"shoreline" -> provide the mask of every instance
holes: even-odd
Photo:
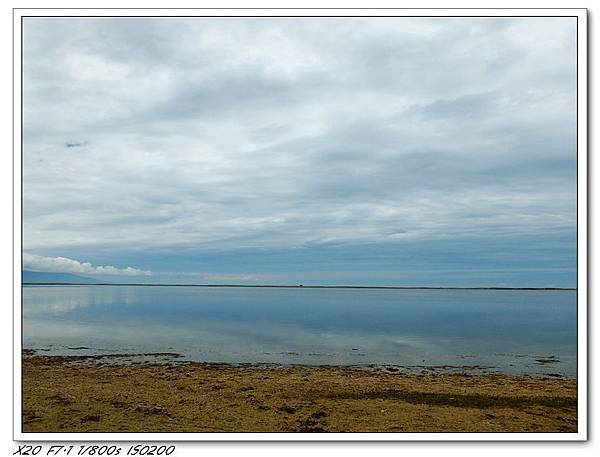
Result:
[[[411,374],[368,370],[350,366],[275,366],[197,362],[109,364],[87,356],[51,356],[29,355],[23,358],[23,432],[161,432],[509,432],[575,432],[577,428],[577,380],[567,378],[541,378],[500,374],[446,373]]]
[[[21,282],[22,286],[118,286],[171,287],[191,287],[214,288],[286,288],[309,289],[359,289],[394,290],[487,290],[501,291],[504,290],[509,291],[513,290],[518,291],[577,291],[577,288],[557,287],[511,287],[489,286],[476,287],[444,286],[375,286],[353,285],[305,285],[301,284],[293,285],[260,284],[185,284],[151,283],[106,283],[62,282]]]
[[[324,368],[344,368],[375,373],[384,373],[402,375],[462,374],[468,376],[493,375],[501,375],[539,379],[549,378],[560,379],[576,379],[576,376],[558,372],[561,370],[528,372],[504,370],[498,366],[479,363],[467,364],[414,364],[382,363],[316,363],[269,361],[228,361],[200,360],[188,357],[181,353],[171,351],[167,352],[106,352],[85,346],[67,347],[70,353],[51,352],[50,348],[22,348],[22,355],[24,359],[35,357],[43,357],[49,360],[70,364],[123,365],[157,364],[176,365],[187,365],[218,366],[236,368],[278,369],[283,368],[313,369]],[[539,368],[562,362],[556,355],[531,355],[529,356]],[[300,355],[297,353],[281,353],[283,354]],[[528,357],[522,354],[514,357]]]

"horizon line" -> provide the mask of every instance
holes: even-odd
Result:
[[[432,290],[573,290],[577,291],[577,287],[533,287],[487,286],[380,286],[356,285],[313,285],[295,284],[297,285],[285,284],[280,285],[274,284],[203,284],[181,283],[170,284],[160,283],[84,283],[62,282],[22,282],[22,286],[39,285],[92,286],[137,286],[160,287],[208,287],[251,288],[284,288],[319,289],[379,289]]]

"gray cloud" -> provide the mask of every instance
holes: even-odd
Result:
[[[66,142],[65,145],[65,147],[70,148],[77,148],[86,146],[89,143],[85,142]]]
[[[460,19],[373,18],[369,19],[93,19],[25,18],[24,25],[24,241],[26,250],[127,246],[142,249],[195,246],[201,248],[287,247],[350,242],[390,242],[472,235],[484,236],[574,232],[575,223],[575,20],[566,18]]]

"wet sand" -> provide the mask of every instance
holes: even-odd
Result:
[[[107,364],[93,358],[37,356],[26,354],[23,363],[23,432],[573,432],[577,432],[576,383],[575,379],[520,377],[496,374],[443,373],[427,374],[407,374],[371,371],[347,367],[284,367],[195,363],[167,364]]]

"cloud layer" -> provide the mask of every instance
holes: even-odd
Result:
[[[30,252],[86,258],[129,250],[134,253],[160,252],[165,258],[174,252],[195,250],[200,258],[206,251],[294,250],[332,244],[397,244],[466,238],[571,236],[575,231],[576,206],[575,18],[316,18],[310,19],[178,18],[24,18],[24,246]]]
[[[130,267],[120,269],[113,266],[94,266],[88,262],[84,262],[62,257],[46,257],[27,253],[23,253],[23,269],[28,270],[50,272],[63,272],[77,274],[139,276],[148,276],[152,274],[151,271],[145,271]]]

